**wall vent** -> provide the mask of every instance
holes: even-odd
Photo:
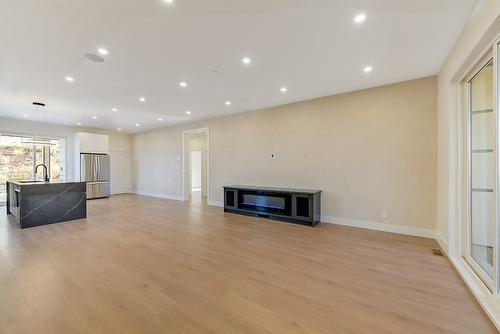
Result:
[[[443,256],[443,254],[441,250],[440,249],[436,249],[434,248],[430,250],[432,251],[432,253],[437,256]]]

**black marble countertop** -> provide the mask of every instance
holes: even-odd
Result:
[[[35,181],[33,180],[8,180],[7,182],[21,186],[25,186],[30,185],[30,186],[35,185],[41,185],[60,184],[71,184],[83,182],[84,183],[83,181],[53,181],[47,182],[40,180]]]
[[[306,194],[313,194],[321,192],[321,190],[307,189],[298,189],[288,188],[266,187],[256,186],[234,185],[229,185],[227,186],[223,186],[223,188],[241,189],[248,190],[253,190],[257,191],[261,190],[264,191],[285,192],[301,193]]]
[[[26,228],[86,218],[87,214],[86,203],[86,182],[57,181],[55,182],[34,182],[34,180],[9,180],[6,185],[7,193],[6,210],[8,214],[12,214],[21,228]]]

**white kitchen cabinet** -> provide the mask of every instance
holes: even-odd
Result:
[[[79,150],[76,152],[83,153],[90,153],[109,154],[109,136],[107,135],[80,132],[76,134],[76,138],[75,143],[79,146]]]

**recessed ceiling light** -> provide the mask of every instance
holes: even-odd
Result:
[[[70,76],[66,76],[65,79],[66,81],[70,82],[74,82],[74,78]]]
[[[100,54],[104,55],[108,55],[109,53],[107,49],[103,48],[99,48],[98,51]]]
[[[117,128],[117,131],[122,131],[122,129],[121,128]]]
[[[116,108],[112,108],[113,113],[114,112],[117,112],[119,110]]]
[[[286,93],[287,92],[287,88],[286,87],[282,87],[280,90],[281,93]]]
[[[140,102],[144,102],[147,100],[143,97],[140,97],[139,100]]]
[[[92,119],[96,120],[98,117],[96,116],[92,116]]]
[[[162,122],[164,120],[161,118],[156,119],[160,122]]]
[[[246,65],[249,65],[251,63],[251,59],[249,57],[245,57],[242,59],[242,63]]]
[[[185,82],[181,82],[178,84],[182,87],[187,87],[187,83]]]
[[[173,2],[173,0],[164,0],[165,3],[172,4]]]
[[[138,127],[141,125],[138,123],[136,123],[135,126]]]
[[[373,68],[371,67],[373,66],[367,66],[362,70],[366,73],[367,73],[371,72]]]
[[[366,14],[359,14],[354,17],[354,22],[359,24],[360,23],[364,22],[366,19]]]
[[[77,122],[77,125],[81,126],[83,124],[81,122]]]
[[[28,116],[28,114],[22,114],[22,117],[27,118]]]
[[[190,115],[192,113],[190,112],[192,111],[188,110],[187,109],[186,114]]]
[[[231,101],[227,101],[226,100],[225,105],[230,106],[231,105]]]

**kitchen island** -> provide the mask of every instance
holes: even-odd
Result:
[[[67,221],[85,218],[87,217],[86,198],[86,182],[50,182],[27,180],[29,181],[17,180],[9,180],[7,183],[7,204],[6,206],[7,214],[12,214],[15,218],[20,228],[26,228],[50,224]]]

